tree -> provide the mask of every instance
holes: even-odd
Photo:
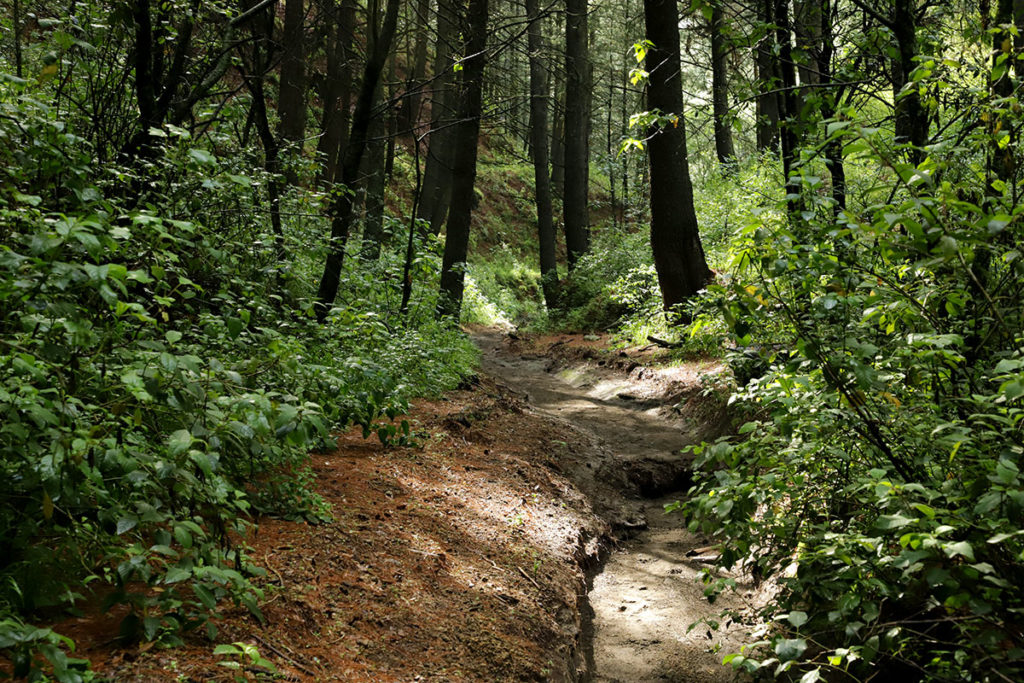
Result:
[[[546,303],[549,309],[556,305],[557,293],[556,238],[554,225],[549,165],[548,96],[548,82],[542,57],[543,45],[542,24],[538,0],[526,0],[526,10],[529,23],[528,42],[530,73],[530,129],[537,209],[537,220],[542,286]]]
[[[699,233],[688,166],[680,68],[679,17],[675,0],[644,0],[644,12],[648,44],[646,62],[648,74],[647,93],[647,109],[659,118],[649,131],[648,149],[650,168],[651,204],[651,244],[665,311],[669,311],[702,289],[713,276],[706,262]]]
[[[573,268],[579,257],[587,253],[590,245],[589,222],[589,148],[591,85],[591,67],[589,59],[588,0],[566,0],[565,60],[566,80],[564,143],[565,164],[564,177],[563,218],[569,269]]]
[[[293,147],[301,146],[305,131],[306,109],[306,71],[304,44],[305,0],[285,0],[283,31],[281,37],[282,56],[280,70],[280,84],[278,100],[279,135]],[[289,183],[295,184],[297,179],[293,171],[288,172]]]
[[[366,149],[375,93],[390,50],[396,27],[400,0],[388,0],[382,22],[378,25],[374,15],[378,12],[370,12],[370,48],[352,121],[352,127],[340,171],[341,190],[337,191],[331,209],[332,217],[328,253],[317,294],[316,315],[320,323],[325,320],[336,297],[340,283],[341,269],[354,211],[354,199],[352,191],[357,179],[361,161]],[[378,3],[374,2],[371,6],[375,9]]]
[[[436,36],[434,60],[434,75],[430,90],[430,101],[431,115],[426,166],[424,172],[422,197],[419,208],[419,218],[428,222],[432,233],[438,235],[448,211],[452,188],[452,159],[453,145],[450,138],[455,102],[455,64],[453,60],[453,46],[456,39],[456,10],[453,0],[438,0],[436,22]]]
[[[350,120],[350,105],[354,56],[352,47],[355,21],[355,0],[341,0],[340,6],[332,6],[326,14],[335,31],[327,38],[326,56],[326,70],[321,95],[323,103],[320,132],[317,149],[322,160],[319,177],[321,183],[330,183],[336,180],[338,164],[342,157]]]
[[[721,0],[713,0],[709,24],[712,68],[712,91],[715,147],[719,163],[726,169],[735,163],[735,152],[729,119],[728,84],[727,40],[724,32],[725,28],[724,14]]]
[[[465,13],[460,19],[463,43],[458,100],[458,118],[453,130],[452,143],[454,149],[452,175],[452,199],[447,223],[437,312],[439,316],[457,318],[461,310],[464,285],[464,267],[467,255],[471,217],[475,199],[474,189],[476,174],[477,152],[483,101],[483,80],[486,55],[488,0],[469,0]]]

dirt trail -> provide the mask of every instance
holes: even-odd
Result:
[[[569,458],[562,460],[573,470],[565,473],[593,500],[595,509],[606,518],[622,540],[593,576],[589,594],[593,680],[605,682],[704,682],[733,680],[732,672],[720,664],[722,655],[713,651],[716,645],[730,646],[726,639],[738,633],[713,634],[700,626],[687,634],[687,626],[702,617],[716,614],[725,604],[709,605],[696,578],[708,557],[701,552],[702,540],[682,527],[680,516],[664,514],[664,504],[678,499],[688,480],[689,462],[678,453],[681,448],[708,435],[690,427],[648,390],[628,375],[571,367],[557,371],[551,359],[540,355],[512,353],[499,331],[482,331],[473,336],[483,352],[482,369],[525,396],[534,409],[589,437],[593,447],[574,462]],[[691,397],[700,391],[696,372],[691,372],[693,386],[684,389]]]

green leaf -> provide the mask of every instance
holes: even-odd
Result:
[[[201,165],[211,165],[216,162],[216,158],[209,152],[205,150],[197,148],[192,148],[188,153],[191,158]]]
[[[183,581],[191,578],[192,574],[191,570],[179,567],[173,567],[168,570],[164,577],[163,582],[165,584],[171,584]]]
[[[911,518],[898,514],[893,515],[881,515],[876,521],[874,526],[879,529],[888,530],[897,529],[917,521],[919,521],[915,518]]]
[[[808,621],[808,616],[806,612],[802,611],[792,611],[786,618],[787,620],[793,627],[798,629]]]
[[[816,683],[822,679],[820,667],[816,669],[809,671],[802,676],[800,680],[801,683]]]
[[[807,648],[807,642],[803,639],[782,639],[775,644],[774,651],[781,662],[787,662],[796,660],[801,657]]]
[[[212,592],[205,586],[199,584],[192,586],[192,588],[195,595],[206,608],[212,610],[216,608],[217,601]]]
[[[948,543],[943,545],[943,550],[947,556],[951,558],[955,556],[962,556],[973,562],[975,561],[975,557],[973,549],[970,543],[966,541]]]
[[[168,442],[169,451],[172,456],[180,455],[189,449],[192,443],[193,439],[192,435],[189,430],[183,429],[179,429],[172,434]]]

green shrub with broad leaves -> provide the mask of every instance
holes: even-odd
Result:
[[[43,669],[62,682],[88,679],[87,667],[68,653],[74,645],[51,630],[32,626],[86,600],[130,607],[121,624],[121,638],[176,643],[193,630],[216,636],[214,619],[226,603],[244,606],[259,618],[260,591],[252,580],[262,572],[246,555],[245,538],[257,513],[316,521],[331,513],[313,490],[307,453],[331,445],[330,431],[355,423],[391,444],[408,440],[409,423],[392,423],[414,396],[442,392],[472,370],[474,352],[460,333],[432,320],[439,259],[429,245],[419,244],[413,273],[418,285],[408,316],[400,313],[402,252],[396,246],[371,265],[350,257],[345,286],[326,325],[317,325],[309,302],[323,253],[287,258],[327,234],[324,220],[289,223],[281,234],[271,232],[264,202],[267,177],[216,131],[201,142],[173,125],[152,132],[157,150],[119,165],[109,160],[51,103],[46,85],[4,75],[0,80],[0,479],[0,648],[12,661],[14,675],[40,677]],[[214,155],[211,142],[226,150]]]
[[[913,680],[1020,680],[1024,675],[1024,478],[1024,405],[1024,329],[1021,207],[1011,184],[983,174],[993,131],[984,128],[950,131],[915,164],[892,142],[891,134],[861,124],[853,110],[828,126],[828,135],[842,142],[847,159],[885,181],[851,197],[851,210],[836,212],[806,163],[802,210],[766,209],[738,229],[730,281],[711,292],[739,345],[761,344],[766,370],[733,397],[749,418],[739,435],[697,448],[700,479],[684,509],[692,528],[710,534],[721,547],[720,568],[746,568],[755,580],[772,581],[778,593],[761,609],[753,642],[725,658],[736,669],[766,676],[802,676],[802,680],[869,680],[880,672]],[[988,115],[1018,122],[1013,102],[981,102]],[[709,596],[733,583],[707,572]]]

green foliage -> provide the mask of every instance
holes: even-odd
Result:
[[[684,507],[692,527],[715,537],[722,551],[720,567],[745,566],[755,578],[775,580],[781,592],[759,614],[765,626],[745,651],[726,658],[735,669],[768,674],[804,672],[804,681],[841,673],[862,681],[881,669],[915,678],[942,680],[1019,680],[1024,674],[1024,646],[1019,627],[1024,608],[1019,587],[1024,575],[1024,481],[1020,478],[1024,343],[1019,295],[1024,278],[1019,213],[1011,187],[997,180],[984,194],[973,190],[989,133],[981,130],[933,147],[917,167],[904,161],[883,132],[845,121],[828,132],[897,187],[860,195],[857,208],[834,216],[819,179],[804,173],[805,209],[796,215],[764,210],[743,225],[731,265],[735,279],[713,287],[713,295],[738,344],[781,342],[792,354],[765,354],[771,367],[733,397],[750,417],[738,436],[699,447],[697,465],[704,474]],[[727,585],[707,574],[711,595]]]
[[[213,654],[224,658],[217,663],[223,667],[231,670],[240,672],[244,669],[255,669],[270,675],[278,673],[276,665],[262,656],[257,648],[253,644],[242,642],[218,645],[213,649]],[[240,673],[235,677],[235,681],[247,681],[247,677]]]
[[[85,680],[82,663],[69,658],[70,640],[23,624],[75,603],[90,589],[109,605],[128,604],[121,639],[179,643],[183,633],[199,629],[216,636],[215,618],[225,602],[245,606],[259,619],[260,591],[251,580],[263,572],[250,563],[243,542],[257,512],[316,521],[330,512],[314,491],[306,462],[309,449],[331,446],[330,431],[356,423],[391,445],[409,444],[408,422],[394,422],[412,397],[446,390],[471,371],[475,357],[468,340],[432,320],[439,260],[429,244],[418,243],[413,276],[420,283],[408,316],[400,314],[401,253],[391,248],[373,265],[350,257],[340,302],[324,327],[314,321],[309,297],[323,254],[286,258],[304,244],[322,242],[324,221],[292,222],[277,236],[263,218],[267,175],[250,171],[254,163],[223,129],[214,127],[202,142],[175,125],[151,130],[156,150],[120,164],[103,162],[88,121],[76,121],[49,102],[48,84],[0,78],[0,476],[5,481],[0,501],[0,650],[8,650],[20,675],[42,676],[44,670],[60,681]],[[292,197],[289,201],[309,212],[310,197]],[[246,115],[235,101],[223,115]]]

